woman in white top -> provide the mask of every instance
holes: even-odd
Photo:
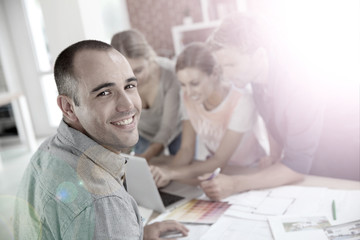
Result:
[[[181,141],[181,119],[180,96],[180,86],[175,76],[174,65],[169,59],[157,56],[153,49],[147,42],[144,36],[138,30],[127,30],[118,33],[113,36],[110,44],[127,58],[138,81],[138,89],[142,102],[142,111],[140,121],[138,126],[139,132],[139,141],[135,147],[135,153],[149,160],[153,157],[159,155],[167,147],[172,156],[178,151]]]
[[[249,167],[256,166],[259,159],[264,156],[264,152],[257,140],[254,133],[257,116],[251,95],[244,89],[237,88],[222,79],[221,69],[216,62],[214,57],[204,43],[192,43],[184,49],[177,59],[176,68],[176,72],[182,88],[182,99],[185,107],[184,112],[182,140],[181,146],[179,151],[173,159],[165,165],[155,166],[151,166],[152,171],[155,181],[159,187],[167,185],[172,180],[183,180],[194,179],[203,174],[214,171],[218,167],[222,168],[229,165],[234,165],[244,167]],[[193,157],[195,152],[196,140],[197,134],[210,154],[205,161],[193,161]]]

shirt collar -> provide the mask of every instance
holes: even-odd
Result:
[[[69,126],[62,120],[58,129],[58,134],[73,147],[83,154],[93,162],[98,165],[113,176],[114,178],[119,179],[124,174],[125,164],[127,160],[126,157],[122,156],[121,154],[117,154],[105,148],[81,132]]]

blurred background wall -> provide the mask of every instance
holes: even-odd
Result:
[[[326,84],[335,81],[339,83],[355,83],[355,95],[349,95],[355,103],[355,108],[358,108],[360,52],[360,7],[359,0],[343,1],[339,0],[206,0],[41,0],[0,0],[0,94],[6,92],[22,92],[27,100],[32,125],[36,136],[41,137],[54,133],[62,115],[56,104],[57,91],[54,82],[52,68],[57,55],[70,44],[83,39],[98,39],[109,43],[112,35],[117,32],[131,28],[136,28],[142,32],[159,55],[174,59],[184,45],[192,41],[205,40],[213,29],[217,26],[222,18],[236,11],[256,13],[265,17],[283,28],[284,36],[299,56],[303,57],[317,69],[324,69],[330,72],[334,79],[326,79]],[[19,109],[9,104],[0,109],[0,123],[4,126],[6,121],[1,121],[1,111],[3,110],[12,116],[13,127],[18,127]],[[331,90],[336,92],[337,86]],[[4,138],[0,138],[4,143]]]

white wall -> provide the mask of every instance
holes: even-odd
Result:
[[[82,20],[80,13],[80,7],[77,0],[63,0],[59,1],[39,0],[43,15],[44,19],[45,28],[50,54],[54,63],[56,57],[64,48],[73,43],[85,39],[85,32],[83,27]]]
[[[46,31],[49,43],[50,52],[54,59],[66,47],[72,43],[86,39],[95,39],[110,43],[111,35],[116,32],[130,28],[129,18],[127,13],[126,0],[104,0],[100,1],[96,0],[63,0],[59,1],[39,0],[43,11]]]
[[[0,5],[0,58],[2,74],[0,81],[1,81],[0,85],[2,86],[1,91],[6,91],[4,90],[13,91],[22,91],[22,87],[20,82],[20,78],[15,57],[15,51],[10,36],[10,32],[8,26],[9,26],[7,21],[4,1],[0,0]],[[15,122],[18,128],[18,132],[23,132],[23,126],[20,120],[21,116],[20,114],[20,110],[16,104],[12,106],[15,118]],[[11,79],[11,81],[6,81],[7,79]]]
[[[8,39],[7,53],[3,55],[2,62],[4,66],[5,77],[9,90],[15,91],[20,89],[24,93],[28,101],[31,116],[35,131],[38,136],[47,135],[54,130],[49,125],[43,98],[42,97],[36,61],[35,61],[32,41],[29,37],[29,30],[22,0],[2,0],[2,6],[5,20],[2,24],[6,25],[1,30],[2,39]]]
[[[50,124],[49,118],[47,112],[48,109],[58,109],[54,96],[50,97],[45,93],[54,87],[50,85],[55,85],[55,81],[50,81],[45,84],[40,79],[42,75],[37,64],[37,60],[35,52],[34,44],[32,39],[25,7],[24,0],[0,0],[0,55],[4,70],[6,80],[9,90],[22,90],[27,98],[35,133],[38,137],[42,136],[46,136],[55,132],[56,128]],[[96,39],[109,42],[111,37],[115,32],[124,30],[130,28],[129,19],[126,6],[126,0],[63,0],[59,1],[39,0],[41,5],[44,18],[46,35],[47,35],[48,45],[53,64],[58,54],[66,47],[71,44],[80,40],[89,39]],[[43,89],[45,85],[47,89]]]
[[[0,3],[0,43],[1,41],[0,48],[0,60],[2,65],[4,77],[8,79],[13,79],[7,83],[6,83],[8,91],[22,89],[18,72],[16,61],[14,54],[15,50],[10,37],[10,32],[8,27],[9,25],[6,16],[5,6],[3,0],[1,0]]]

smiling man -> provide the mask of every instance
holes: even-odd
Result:
[[[137,81],[129,64],[123,56],[108,44],[93,40],[86,40],[74,44],[65,49],[58,57],[55,64],[54,73],[59,93],[57,103],[63,114],[63,120],[60,124],[57,134],[45,141],[33,156],[20,185],[15,210],[14,229],[15,239],[158,239],[161,234],[167,231],[177,230],[186,235],[188,230],[178,222],[168,221],[149,225],[144,227],[135,200],[126,192],[125,169],[126,159],[121,154],[121,150],[134,146],[138,140],[138,132],[137,128],[141,109],[141,102],[137,89]]]

